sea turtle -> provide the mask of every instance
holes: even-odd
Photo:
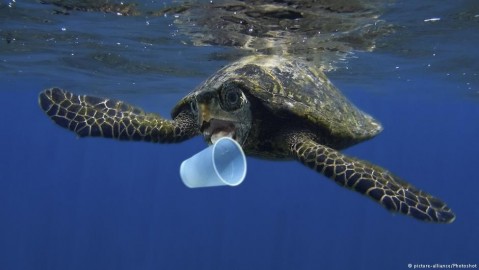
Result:
[[[452,211],[440,200],[410,185],[381,167],[341,154],[339,150],[371,138],[382,130],[380,123],[351,104],[328,79],[322,71],[300,58],[274,55],[256,55],[243,58],[222,68],[179,102],[172,112],[172,121],[153,113],[147,113],[124,102],[83,95],[76,95],[58,88],[47,89],[39,95],[40,106],[55,123],[73,131],[81,137],[92,136],[164,143],[177,143],[202,134],[207,142],[212,143],[222,136],[230,136],[240,143],[247,155],[271,159],[294,159],[334,180],[338,184],[367,195],[389,210],[406,214],[421,220],[446,223],[452,222],[455,217]]]

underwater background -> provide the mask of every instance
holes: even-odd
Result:
[[[62,9],[45,1],[0,1],[0,269],[300,269],[410,269],[424,265],[464,265],[473,270],[479,263],[479,168],[479,2],[475,0],[441,1],[388,1],[382,19],[398,26],[395,32],[382,39],[374,52],[357,52],[337,69],[327,73],[331,80],[353,103],[379,120],[385,130],[374,139],[349,148],[343,152],[385,167],[418,187],[444,200],[458,216],[452,224],[431,224],[401,215],[393,215],[368,198],[347,190],[296,162],[272,161],[248,158],[248,172],[245,181],[238,187],[188,189],[179,178],[179,166],[182,161],[205,148],[206,144],[201,137],[179,144],[169,145],[135,142],[123,142],[98,138],[79,139],[72,133],[57,126],[43,114],[37,103],[38,93],[45,88],[57,86],[79,93],[120,99],[167,117],[178,100],[227,63],[235,49],[218,46],[194,46],[174,24],[175,16],[122,16],[112,13]],[[136,1],[140,5],[160,8],[169,4],[162,1]]]

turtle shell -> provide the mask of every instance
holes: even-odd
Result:
[[[221,69],[195,90],[181,100],[173,110],[172,114],[173,118],[200,93],[217,91],[225,83],[235,82],[258,100],[275,115],[282,116],[296,117],[309,123],[323,131],[319,136],[327,136],[334,139],[336,148],[342,148],[370,138],[378,134],[382,129],[381,124],[372,117],[357,108],[329,81],[323,72],[302,59],[282,56],[261,55],[246,57],[228,65]]]

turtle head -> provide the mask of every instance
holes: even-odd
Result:
[[[216,142],[219,138],[227,136],[235,139],[247,151],[252,150],[257,143],[259,134],[263,128],[262,122],[264,114],[262,108],[271,100],[266,97],[270,88],[278,87],[267,71],[275,66],[277,58],[269,56],[249,56],[233,62],[219,70],[192,92],[182,99],[175,107],[172,114],[173,118],[184,110],[189,110],[194,117],[201,132],[209,144]]]
[[[230,137],[237,141],[240,145],[244,145],[252,126],[252,120],[251,105],[240,82],[233,80],[227,80],[221,83],[208,81],[186,97],[182,99],[173,112],[173,117],[180,110],[190,110],[195,117],[201,132],[207,143],[212,144],[222,137]]]

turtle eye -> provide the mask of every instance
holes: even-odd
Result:
[[[221,105],[224,110],[231,111],[239,109],[243,103],[243,98],[241,90],[237,88],[229,87],[227,87],[222,89],[221,94]]]

